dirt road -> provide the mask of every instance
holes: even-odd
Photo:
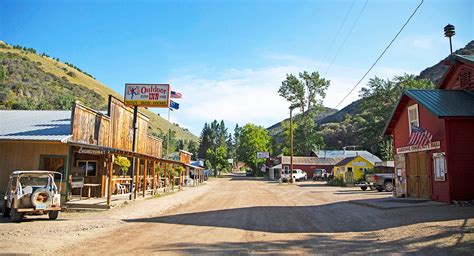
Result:
[[[14,248],[2,239],[0,249],[4,252],[24,252],[31,253],[56,252],[62,254],[171,254],[286,253],[308,254],[321,253],[411,253],[437,254],[456,253],[472,255],[474,251],[474,207],[443,206],[383,210],[352,204],[347,200],[385,197],[389,194],[346,188],[329,187],[311,181],[289,186],[254,178],[231,177],[213,180],[206,185],[156,199],[137,202],[132,205],[107,212],[80,214],[65,214],[62,221],[32,221],[19,224],[0,223],[2,237],[11,240],[8,236],[19,232],[31,239],[33,230],[45,225],[46,235],[41,236],[49,241],[59,238],[61,242],[53,242],[48,246],[37,246],[38,241],[19,239],[23,246]],[[25,249],[29,246],[36,246],[37,250]],[[54,227],[60,225],[59,231],[54,233]]]

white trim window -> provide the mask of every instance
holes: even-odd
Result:
[[[434,171],[435,181],[445,181],[446,177],[447,170],[446,166],[446,162],[445,153],[443,152],[441,153],[434,153],[433,156],[433,163]]]
[[[407,108],[408,110],[408,118],[409,130],[409,134],[411,134],[412,126],[412,125],[420,127],[419,122],[418,108],[418,104],[413,104],[415,105],[412,105]]]

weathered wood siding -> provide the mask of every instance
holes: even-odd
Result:
[[[73,109],[72,126],[72,141],[109,147],[111,146],[110,122],[110,118],[99,112],[97,112],[86,107],[76,103]]]
[[[76,103],[73,109],[72,137],[72,141],[103,146],[132,151],[133,135],[133,109],[124,105],[118,98],[110,97],[108,116]],[[137,122],[137,137],[136,152],[154,156],[161,157],[162,153],[162,140],[148,136],[148,132],[149,118],[139,112]]]
[[[160,139],[149,136],[147,137],[146,154],[158,157],[162,157],[162,140]]]
[[[0,192],[2,196],[5,192],[9,176],[14,170],[32,170],[40,168],[40,159],[41,155],[54,155],[67,157],[68,153],[68,145],[63,143],[33,142],[11,141],[0,141]]]

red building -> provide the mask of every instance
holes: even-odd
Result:
[[[401,97],[386,127],[384,134],[393,136],[395,153],[396,195],[400,197],[426,198],[438,201],[450,202],[454,200],[474,200],[474,56],[453,55],[447,60],[448,70],[435,90],[406,90]],[[432,138],[422,143],[413,139],[412,132],[418,132],[421,138]]]

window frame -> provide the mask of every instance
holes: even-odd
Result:
[[[446,156],[444,152],[440,152],[442,153],[433,153],[433,170],[434,180],[437,181],[446,181],[447,167]],[[438,165],[437,163],[442,163],[442,165]],[[439,162],[437,162],[437,159],[439,159]],[[438,171],[438,167],[440,167],[439,169]]]
[[[409,133],[411,136],[412,130],[412,121],[416,121],[416,126],[420,127],[420,120],[419,115],[418,104],[414,104],[412,105],[407,107],[408,123]],[[414,108],[416,115],[416,120],[411,120],[410,113],[411,109],[412,111]]]
[[[86,165],[86,169],[84,173],[83,177],[97,177],[98,175],[98,169],[99,165],[97,160],[76,160],[76,167],[79,167],[79,163],[82,162],[84,162]],[[87,167],[89,164],[90,163],[95,163],[95,175],[87,175]]]

